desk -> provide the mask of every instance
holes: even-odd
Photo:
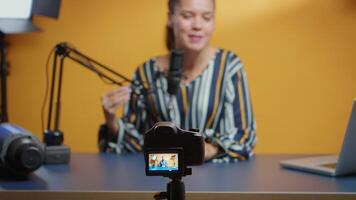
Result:
[[[125,155],[101,154],[72,154],[70,165],[47,165],[42,167],[29,176],[28,180],[16,181],[0,180],[0,200],[10,199],[12,200],[23,199],[35,200],[40,199],[52,200],[91,199],[101,200],[120,199],[151,199],[155,192],[165,190],[169,178],[159,177],[145,177],[143,154]],[[208,163],[202,166],[193,167],[193,175],[183,178],[187,193],[187,199],[237,199],[241,200],[248,199],[325,199],[356,199],[356,176],[348,177],[334,178],[311,174],[281,168],[279,164],[281,160],[300,157],[296,155],[257,155],[252,159],[245,162],[225,164]]]

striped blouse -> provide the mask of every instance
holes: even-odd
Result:
[[[134,81],[140,85],[140,87],[135,87],[129,102],[124,107],[124,115],[117,121],[120,127],[117,142],[111,144],[117,153],[142,151],[143,139],[143,133],[156,122],[161,121],[174,121],[178,127],[185,129],[198,129],[208,141],[210,141],[219,146],[222,151],[222,153],[214,157],[213,161],[220,162],[228,162],[232,161],[245,160],[253,155],[252,150],[255,144],[256,140],[255,132],[256,126],[253,114],[245,70],[238,56],[231,52],[222,49],[218,49],[208,65],[200,75],[191,82],[186,84],[181,83],[180,87],[176,95],[169,95],[167,91],[167,80],[164,74],[160,72],[155,59],[150,59],[142,65],[138,67],[134,75]]]

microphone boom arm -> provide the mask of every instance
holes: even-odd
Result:
[[[100,63],[101,63],[87,56],[76,49],[74,48],[69,46],[67,43],[60,43],[56,45],[56,47],[55,47],[54,61],[53,61],[52,81],[51,80],[50,101],[49,100],[48,123],[47,123],[47,128],[44,132],[45,133],[45,138],[44,138],[45,142],[47,145],[61,145],[63,141],[63,135],[61,131],[59,131],[60,108],[61,108],[60,99],[61,99],[61,86],[62,86],[63,68],[65,58],[68,58],[78,63],[86,68],[97,74],[98,76],[107,80],[110,81],[112,84],[116,84],[116,85],[121,86],[123,85],[123,83],[128,82],[132,83],[134,86],[138,86],[137,83],[136,83],[131,80],[125,77],[125,76]],[[57,83],[56,106],[55,105],[54,124],[53,125],[55,126],[53,127],[54,129],[52,129],[52,109],[53,109],[53,100],[54,100],[55,86]],[[53,137],[53,134],[60,134],[61,135],[60,139],[53,143],[51,141],[46,141],[46,134],[52,134],[52,136],[49,137]],[[58,82],[56,83],[57,70],[59,70]],[[59,62],[59,69],[57,69],[58,58],[61,60]]]

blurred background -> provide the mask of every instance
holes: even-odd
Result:
[[[335,153],[339,151],[348,121],[353,100],[356,96],[356,0],[217,0],[216,30],[212,41],[213,45],[235,51],[241,58],[247,71],[253,106],[256,119],[258,140],[255,153]],[[10,63],[10,73],[8,77],[8,109],[10,122],[20,125],[42,138],[41,121],[41,109],[46,87],[45,65],[49,52],[58,42],[67,41],[82,52],[125,75],[131,77],[136,67],[151,57],[167,53],[164,43],[165,28],[167,17],[167,0],[62,0],[59,20],[35,16],[32,21],[41,28],[42,32],[6,36],[6,40],[10,43],[8,50],[8,59]],[[73,152],[98,152],[97,143],[99,125],[104,121],[100,101],[100,97],[106,92],[117,87],[104,84],[96,75],[71,60],[67,59],[65,63],[62,91],[62,104],[60,128],[64,133],[65,143],[71,147]]]

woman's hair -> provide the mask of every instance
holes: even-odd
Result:
[[[175,47],[175,38],[173,28],[167,25],[166,28],[166,47],[169,51],[174,49]],[[180,3],[180,0],[168,0],[168,14],[170,15],[174,14],[174,10],[176,5]],[[215,0],[214,1],[214,8],[215,6]]]
[[[167,25],[166,28],[166,47],[169,51],[175,48],[175,39],[174,32],[172,27]],[[180,0],[168,0],[168,14],[171,15],[175,12],[174,11],[176,4],[180,3]]]

